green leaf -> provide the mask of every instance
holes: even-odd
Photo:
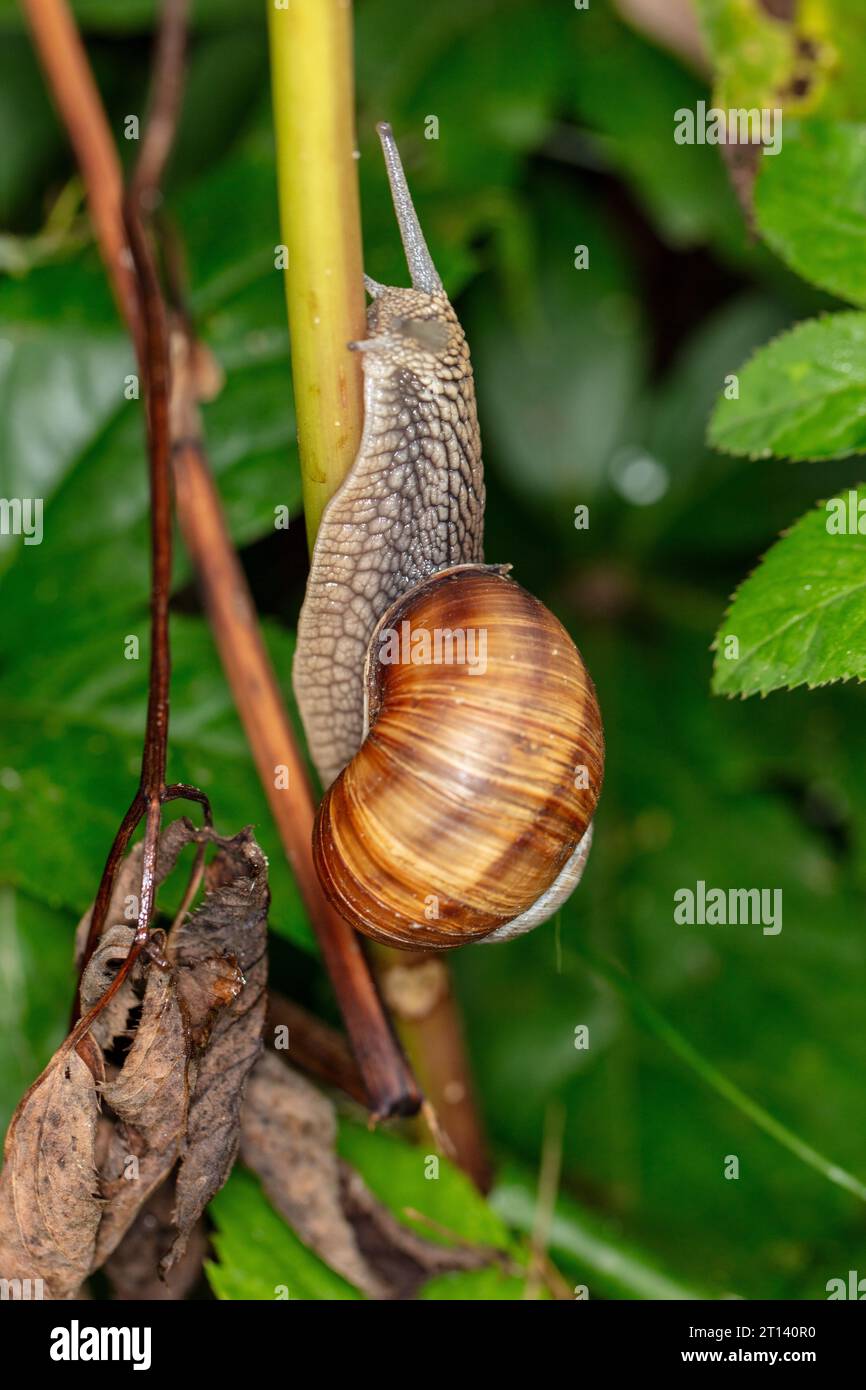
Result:
[[[122,401],[124,378],[133,368],[132,350],[112,319],[110,304],[99,271],[89,261],[87,265],[52,267],[32,272],[25,282],[5,281],[0,287],[0,317],[5,325],[0,365],[0,486],[4,497],[50,497],[81,452],[100,434]],[[1,555],[8,558],[13,548],[4,537]]]
[[[824,0],[824,31],[822,35],[828,78],[828,82],[821,101],[820,110],[823,116],[860,120],[866,118],[866,99],[862,77],[866,60],[866,27],[863,22],[863,7],[859,0]]]
[[[850,311],[804,322],[758,351],[739,372],[738,399],[719,398],[710,423],[709,440],[717,449],[758,459],[773,455],[798,460],[830,460],[866,450],[866,418],[863,411],[863,398],[866,387],[866,315]]]
[[[387,112],[400,140],[402,130],[417,134],[423,153],[424,178],[464,197],[483,196],[484,189],[514,183],[521,155],[535,147],[544,135],[570,80],[569,55],[564,41],[564,20],[553,8],[536,6],[531,0],[513,0],[505,6],[481,0],[469,7],[461,0],[442,0],[434,7],[417,9],[409,26],[402,0],[370,0],[357,8],[358,86],[369,107]],[[437,139],[423,138],[430,112],[438,117]],[[361,137],[373,136],[368,124]]]
[[[816,285],[858,305],[866,307],[866,257],[862,254],[866,232],[866,125],[814,120],[802,123],[786,123],[782,151],[774,158],[763,157],[756,192],[756,217],[765,240],[793,270]]]
[[[6,326],[0,364],[0,459],[0,496],[43,498],[45,544],[30,549],[15,541],[0,548],[0,570],[6,569],[3,606],[21,623],[20,635],[5,631],[10,644],[46,624],[66,630],[68,575],[75,572],[78,607],[128,608],[145,600],[149,588],[148,495],[142,402],[127,398],[133,358],[108,297],[101,268],[91,256],[79,264],[45,267],[0,287],[0,315]],[[235,542],[244,543],[272,529],[276,505],[300,510],[300,483],[294,432],[284,302],[272,252],[260,234],[274,200],[272,176],[259,161],[229,161],[180,202],[180,218],[186,229],[200,324],[227,376],[223,391],[203,412],[209,452]],[[226,203],[244,210],[232,223],[233,235],[220,233]],[[181,581],[190,573],[184,550],[178,547],[175,575]]]
[[[823,25],[815,22],[815,7],[787,18],[776,15],[760,0],[697,0],[697,9],[713,56],[716,73],[712,103],[722,109],[749,108],[772,109],[783,106],[796,110],[819,100],[826,83],[826,71],[832,60],[832,52],[824,42]]]
[[[269,1301],[286,1297],[291,1300],[342,1301],[362,1298],[361,1294],[332,1270],[301,1242],[268,1203],[257,1180],[247,1170],[236,1166],[226,1184],[207,1208],[216,1225],[213,1241],[218,1261],[206,1263],[207,1278],[219,1299]]]
[[[139,772],[147,693],[147,622],[143,613],[76,626],[70,646],[25,646],[6,670],[0,702],[0,880],[20,885],[40,901],[81,912],[94,896],[104,860],[122,814],[132,798]],[[251,823],[270,863],[271,925],[307,949],[312,941],[302,905],[278,838],[206,624],[201,619],[172,616],[173,670],[169,779],[197,784],[212,798],[217,829],[231,834]],[[265,630],[276,669],[288,686],[293,645],[285,633],[269,625]],[[140,637],[139,658],[125,659],[127,636]]]
[[[5,884],[0,887],[0,1134],[4,1133],[12,1112],[25,1091],[43,1069],[66,1034],[66,1025],[75,987],[73,964],[75,918],[52,909]]]
[[[862,119],[866,114],[862,75],[866,44],[861,0],[818,0],[786,6],[784,11],[762,0],[696,0],[696,6],[716,68],[714,103],[724,107],[783,107],[787,113],[815,113],[846,119]]]
[[[440,1156],[435,1167],[429,1162],[432,1156],[388,1133],[370,1130],[344,1119],[340,1126],[337,1149],[341,1156],[358,1170],[374,1194],[400,1222],[433,1242],[450,1244],[449,1236],[476,1244],[508,1251],[513,1245],[507,1229],[465,1174]],[[409,1211],[418,1213],[421,1219],[408,1215]]]
[[[824,505],[805,515],[768,553],[756,570],[740,587],[716,637],[713,688],[718,693],[743,696],[802,685],[813,687],[835,681],[866,678],[866,536],[846,527],[842,534],[832,534],[833,517]],[[866,487],[853,492],[853,509],[866,498]],[[738,654],[730,660],[725,651],[736,650]],[[840,499],[847,517],[847,499]]]
[[[572,82],[569,50],[563,40],[570,17],[526,0],[512,0],[505,6],[482,0],[469,7],[461,0],[441,0],[433,7],[417,9],[409,26],[401,0],[371,0],[356,9],[359,106],[372,114],[359,123],[361,201],[364,225],[365,268],[384,283],[399,284],[406,280],[405,261],[385,185],[381,154],[374,132],[372,112],[387,111],[398,137],[420,219],[435,261],[451,296],[478,271],[480,244],[492,239],[491,256],[505,261],[523,212],[516,209],[513,193],[527,155],[543,140]]]
[[[732,525],[744,546],[748,541],[743,529],[751,524],[756,546],[766,542],[768,509],[761,507],[742,515],[742,490],[750,483],[770,495],[772,488],[765,471],[742,468],[707,446],[707,420],[726,376],[748,354],[785,326],[789,318],[769,296],[751,292],[736,296],[707,318],[685,341],[664,378],[648,384],[645,435],[636,434],[631,450],[622,457],[647,458],[660,468],[667,489],[652,505],[632,506],[621,516],[621,540],[630,552],[652,543],[659,549],[694,553],[704,564],[709,551],[729,548]],[[733,520],[719,507],[716,492],[724,483],[729,487]],[[814,497],[812,472],[808,469],[804,505],[810,505]],[[616,478],[618,490],[632,501],[620,478]],[[783,522],[790,514],[790,505],[783,512]]]
[[[179,126],[168,172],[167,189],[175,188],[185,179],[200,182],[203,171],[213,163],[225,163],[227,150],[243,138],[257,103],[269,102],[267,83],[262,80],[268,64],[266,26],[255,7],[251,17],[255,22],[246,27],[233,26],[210,33],[200,33],[191,46]],[[219,102],[214,100],[214,92],[219,92]]]

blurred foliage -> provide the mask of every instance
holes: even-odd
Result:
[[[411,1206],[456,1233],[522,1248],[535,1227],[537,1172],[549,1107],[565,1107],[560,1200],[549,1227],[550,1250],[567,1279],[597,1297],[823,1297],[826,1282],[863,1262],[863,1207],[854,1177],[866,1175],[862,1113],[866,806],[861,693],[853,685],[733,703],[709,695],[710,643],[731,590],[764,550],[822,496],[853,485],[851,460],[792,464],[788,426],[809,417],[809,385],[841,358],[817,344],[786,377],[785,353],[822,334],[843,333],[849,313],[784,335],[798,318],[835,305],[827,291],[861,304],[859,135],[849,127],[786,126],[785,147],[758,179],[758,222],[777,258],[748,234],[716,148],[674,144],[674,111],[712,97],[707,79],[632,30],[601,0],[586,11],[522,0],[447,0],[412,11],[396,0],[357,0],[360,165],[368,272],[394,284],[407,279],[372,126],[385,116],[395,125],[426,234],[474,349],[488,485],[487,552],[553,607],[578,639],[598,687],[610,752],[594,850],[583,884],[557,922],[503,948],[464,950],[454,962],[484,1113],[502,1167],[489,1206],[444,1168],[438,1184],[424,1179],[420,1154],[395,1137],[345,1128],[342,1148],[398,1216]],[[3,263],[16,271],[0,288],[0,495],[45,498],[43,544],[5,537],[0,555],[0,998],[3,1002],[0,1107],[7,1114],[62,1035],[71,992],[71,936],[135,783],[146,692],[146,479],[140,404],[124,396],[132,361],[83,220],[74,170],[12,0],[2,0],[0,199]],[[253,0],[196,5],[190,86],[167,205],[186,242],[194,314],[227,379],[205,416],[211,457],[286,691],[305,562],[303,527],[274,531],[275,507],[300,508],[283,295],[273,256],[277,227],[264,19]],[[252,822],[271,860],[275,986],[332,1013],[303,917],[178,545],[169,775],[204,785],[224,831]],[[285,1228],[248,1175],[238,1170],[213,1205],[216,1255],[209,1277],[219,1297],[273,1297],[279,1283],[313,1298],[352,1296]],[[150,46],[153,0],[79,0],[76,6],[120,143],[126,114],[141,111]],[[854,56],[866,46],[866,14],[829,1],[799,8],[822,24],[820,114],[858,119]],[[673,893],[696,884],[784,888],[784,929],[674,925]],[[736,23],[758,5],[702,3],[726,91],[747,92],[755,60]],[[754,421],[718,413],[713,439],[762,461],[708,449],[705,423],[726,381],[768,339],[776,339],[740,376],[779,415]],[[522,1297],[490,1271],[435,1281],[427,1297]],[[841,452],[856,445],[857,410],[835,417]],[[792,584],[816,582],[809,550],[793,561]],[[826,236],[849,218],[850,238],[831,260]],[[128,635],[143,638],[138,661],[123,659]],[[726,1155],[739,1156],[739,1181],[724,1179]],[[589,506],[589,529],[574,529],[575,506]],[[439,117],[438,140],[423,138],[430,114]],[[574,1046],[580,1024],[589,1026],[589,1049]],[[752,610],[758,641],[767,610]]]

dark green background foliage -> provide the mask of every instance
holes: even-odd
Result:
[[[531,1222],[542,1138],[564,1117],[561,1199],[550,1240],[559,1267],[594,1296],[825,1296],[826,1280],[865,1266],[864,1193],[845,1172],[866,1178],[864,917],[866,792],[863,697],[857,685],[780,691],[862,673],[862,544],[852,536],[835,580],[824,575],[822,515],[804,519],[723,616],[730,593],[773,542],[824,497],[856,485],[866,356],[862,243],[866,181],[863,128],[822,125],[822,117],[866,120],[847,59],[866,45],[856,5],[826,3],[828,30],[839,37],[782,152],[758,178],[758,239],[749,237],[716,148],[673,144],[673,111],[709,96],[707,80],[627,27],[599,0],[580,13],[566,0],[443,0],[409,9],[401,0],[359,0],[357,18],[360,168],[368,272],[392,284],[406,281],[372,124],[389,118],[401,143],[427,237],[468,333],[475,360],[489,494],[486,550],[561,615],[581,647],[597,684],[608,737],[608,770],[589,870],[560,920],[507,947],[469,948],[453,960],[484,1109],[501,1168],[489,1207],[453,1172],[425,1183],[420,1156],[394,1139],[345,1126],[342,1149],[399,1215],[413,1205],[458,1234],[515,1250]],[[62,1035],[72,986],[70,942],[136,778],[146,694],[146,478],[140,406],[122,397],[132,359],[91,244],[73,167],[13,4],[2,0],[0,255],[0,495],[45,498],[45,543],[0,548],[0,1106],[4,1119]],[[306,561],[303,526],[274,531],[274,506],[301,510],[282,284],[273,264],[278,229],[263,5],[246,0],[197,5],[188,94],[168,200],[187,242],[195,315],[226,372],[226,388],[205,413],[211,457],[286,689]],[[182,548],[177,547],[170,777],[205,786],[226,832],[252,821],[272,863],[274,983],[330,1016],[334,1009],[222,677]],[[303,1297],[354,1296],[282,1226],[249,1176],[238,1172],[214,1204],[217,1295],[269,1297],[288,1271]],[[153,4],[82,0],[76,6],[121,145],[124,116],[143,111]],[[759,5],[702,2],[723,96],[775,104],[790,56]],[[673,893],[702,879],[712,886],[783,888],[784,930],[674,924]],[[731,702],[710,695],[713,632],[741,631],[750,658],[715,679],[729,693],[776,690],[768,699]],[[435,1281],[429,1297],[521,1297],[522,1280],[491,1273]],[[742,371],[740,400],[718,405],[708,447],[705,427],[728,374],[798,320],[835,310]],[[855,597],[805,616],[795,591],[814,571]],[[761,92],[742,44],[768,46]],[[141,637],[141,660],[124,660],[124,639]],[[724,1180],[725,1156],[739,1156],[740,1180]],[[439,140],[422,138],[427,115],[439,116]],[[589,1025],[590,1049],[574,1048],[577,1025]],[[589,529],[574,529],[577,505],[589,506]],[[586,244],[590,268],[574,269],[575,247]]]

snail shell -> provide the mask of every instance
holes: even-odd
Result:
[[[369,646],[366,667],[367,731],[362,746],[329,789],[319,809],[314,830],[314,860],[325,891],[348,921],[362,932],[391,944],[438,949],[525,930],[552,913],[576,881],[588,848],[588,832],[602,782],[603,748],[601,721],[593,685],[572,639],[546,607],[494,566],[455,566],[436,573],[401,596],[384,615]]]

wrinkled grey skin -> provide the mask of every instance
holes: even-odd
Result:
[[[364,669],[368,643],[379,618],[399,595],[441,568],[483,561],[484,484],[472,372],[464,334],[444,291],[376,287],[378,293],[368,312],[368,338],[363,345],[365,424],[359,452],[350,472],[324,512],[313,553],[305,600],[300,615],[293,681],[311,753],[326,788],[361,745],[364,735]]]

